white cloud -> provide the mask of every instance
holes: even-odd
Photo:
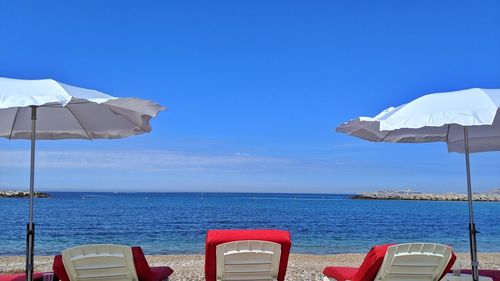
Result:
[[[125,150],[123,151],[39,151],[36,155],[36,168],[43,168],[91,169],[128,169],[153,171],[157,171],[179,169],[189,169],[202,170],[220,167],[229,168],[262,167],[286,165],[293,162],[286,158],[254,156],[247,153],[237,153],[230,155],[210,155],[202,154],[198,155],[172,151],[131,151]],[[8,151],[4,150],[0,152],[0,168],[25,168],[29,167],[29,158],[30,156],[28,151]]]

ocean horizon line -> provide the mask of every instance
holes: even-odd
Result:
[[[355,195],[359,193],[325,193],[303,192],[254,192],[232,191],[227,192],[223,191],[97,191],[81,190],[83,191],[75,190],[68,191],[56,190],[36,190],[36,192],[51,193],[100,193],[123,194],[185,194],[285,194],[308,195]],[[29,189],[0,189],[1,190],[26,191]]]

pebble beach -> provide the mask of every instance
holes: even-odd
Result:
[[[303,281],[307,280],[322,281],[322,276],[321,272],[325,266],[359,266],[364,258],[365,254],[346,254],[324,255],[291,254],[287,270],[286,281]],[[156,266],[167,265],[175,269],[171,281],[204,281],[204,255],[163,255],[161,256],[147,256],[147,260],[151,266]],[[16,273],[23,272],[24,266],[24,256],[0,256],[0,273]],[[480,267],[486,269],[500,269],[500,252],[496,253],[480,253],[479,258],[481,265]],[[40,256],[35,258],[35,267],[36,271],[51,271],[53,256]],[[468,253],[459,253],[458,258],[462,265],[462,268],[468,268],[470,264]]]

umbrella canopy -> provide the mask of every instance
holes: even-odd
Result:
[[[107,139],[120,138],[150,132],[151,128],[149,124],[150,119],[156,116],[158,112],[166,109],[160,105],[146,100],[134,98],[116,98],[98,91],[71,86],[50,79],[38,80],[24,80],[4,78],[0,78],[0,137],[12,139],[31,139],[31,107],[37,107],[37,122],[36,139],[50,140],[57,139]]]
[[[401,106],[388,108],[375,117],[362,117],[351,120],[339,126],[336,131],[375,142],[412,143],[439,142],[446,142],[449,152],[465,153],[467,178],[469,219],[469,230],[473,279],[478,281],[478,268],[476,238],[476,230],[473,218],[472,189],[469,153],[474,152],[496,151],[500,150],[500,89],[484,89],[474,88],[460,91],[430,94],[421,97]]]
[[[390,107],[374,117],[362,117],[351,120],[339,126],[336,131],[375,142],[412,143],[437,142],[447,142],[449,152],[465,153],[465,146],[464,127],[468,127],[469,151],[474,152],[496,151],[500,149],[500,89],[481,89],[476,88],[459,91],[433,94],[426,95],[398,107]]]
[[[0,78],[0,137],[11,139],[31,139],[29,218],[27,226],[26,280],[31,281],[33,277],[33,262],[35,229],[33,219],[34,172],[35,168],[35,146],[36,140],[76,139],[115,139],[150,132],[150,120],[165,108],[158,104],[146,100],[134,98],[116,98],[98,91],[72,86],[49,79],[37,80],[27,80]]]

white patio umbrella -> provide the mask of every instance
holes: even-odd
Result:
[[[97,91],[67,85],[50,79],[36,80],[24,80],[4,78],[0,78],[0,137],[11,139],[31,139],[30,187],[29,206],[29,220],[27,228],[26,275],[26,280],[31,281],[33,272],[34,236],[35,232],[33,220],[33,207],[35,156],[35,146],[36,140],[78,139],[114,139],[151,132],[149,121],[165,108],[158,104],[146,100],[134,98],[116,98]]]
[[[375,142],[412,143],[437,142],[446,142],[449,152],[465,153],[468,194],[469,224],[469,230],[473,280],[478,281],[478,267],[476,237],[476,230],[473,216],[472,189],[470,169],[469,153],[500,150],[500,89],[483,89],[476,88],[459,91],[426,95],[396,108],[388,108],[375,117],[361,117],[347,122],[339,126],[336,131]]]

